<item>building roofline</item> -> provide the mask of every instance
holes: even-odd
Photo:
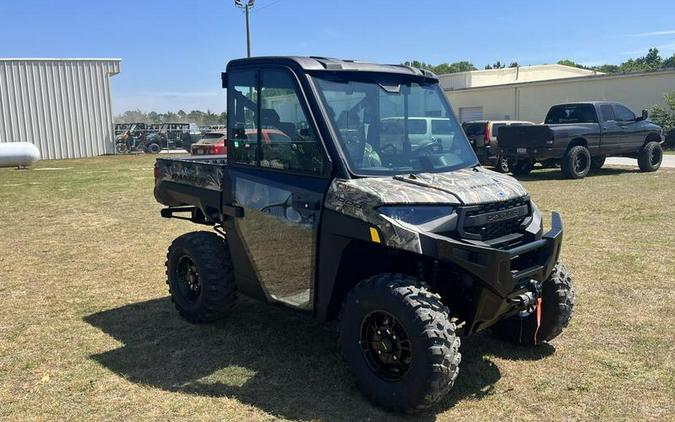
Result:
[[[113,62],[120,62],[123,60],[120,58],[4,58],[0,57],[0,61],[90,61]]]
[[[509,88],[521,86],[525,86],[542,85],[554,83],[568,83],[582,81],[589,81],[599,79],[615,79],[660,74],[675,74],[675,68],[670,68],[668,69],[662,69],[654,71],[633,72],[613,74],[601,74],[550,79],[533,81],[508,83],[509,84],[499,84],[455,89],[445,88],[442,90],[445,92],[458,92],[499,88]]]
[[[534,65],[523,65],[515,67],[509,67],[497,69],[481,69],[470,71],[447,73],[436,75],[440,78],[466,74],[476,74],[503,73],[507,71],[516,71],[516,69],[525,70],[529,70],[533,69],[535,70],[547,68],[554,69],[564,69],[574,73],[590,75],[603,74],[602,72],[559,64],[538,64]]]

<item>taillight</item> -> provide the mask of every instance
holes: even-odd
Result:
[[[485,136],[484,140],[485,145],[489,145],[490,143],[490,136],[491,138],[490,128],[489,124],[486,124],[485,129]]]
[[[224,147],[222,146],[216,145],[212,145],[209,152],[212,155],[219,155],[224,153]]]
[[[154,179],[156,182],[159,178],[160,174],[157,163],[155,163],[153,169],[153,173]]]

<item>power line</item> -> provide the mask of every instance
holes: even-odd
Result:
[[[261,11],[280,2],[282,0],[275,0],[259,8],[255,11],[256,13]]]

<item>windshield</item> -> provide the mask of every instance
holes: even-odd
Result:
[[[372,75],[368,76],[356,76],[352,79],[331,79],[314,76],[318,88],[341,147],[353,172],[362,175],[389,175],[424,172],[443,172],[477,165],[477,159],[454,115],[447,105],[437,84],[422,84],[399,76],[395,79]]]

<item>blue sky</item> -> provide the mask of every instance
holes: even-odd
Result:
[[[550,2],[486,0],[482,2],[365,0],[257,0],[252,15],[252,47],[254,55],[317,55],[396,63],[410,59],[435,63],[468,60],[480,68],[489,63],[518,61],[522,65],[548,63],[567,58],[586,64],[619,63],[630,57],[644,55],[649,47],[657,46],[664,57],[675,53],[675,2],[671,0],[642,2],[619,0],[612,1],[572,0]],[[245,55],[244,17],[241,10],[235,8],[232,0],[0,0],[0,57],[116,57],[122,59],[122,73],[112,78],[114,113],[136,108],[159,111],[199,109],[224,110],[224,93],[219,87],[219,75],[228,60]]]

